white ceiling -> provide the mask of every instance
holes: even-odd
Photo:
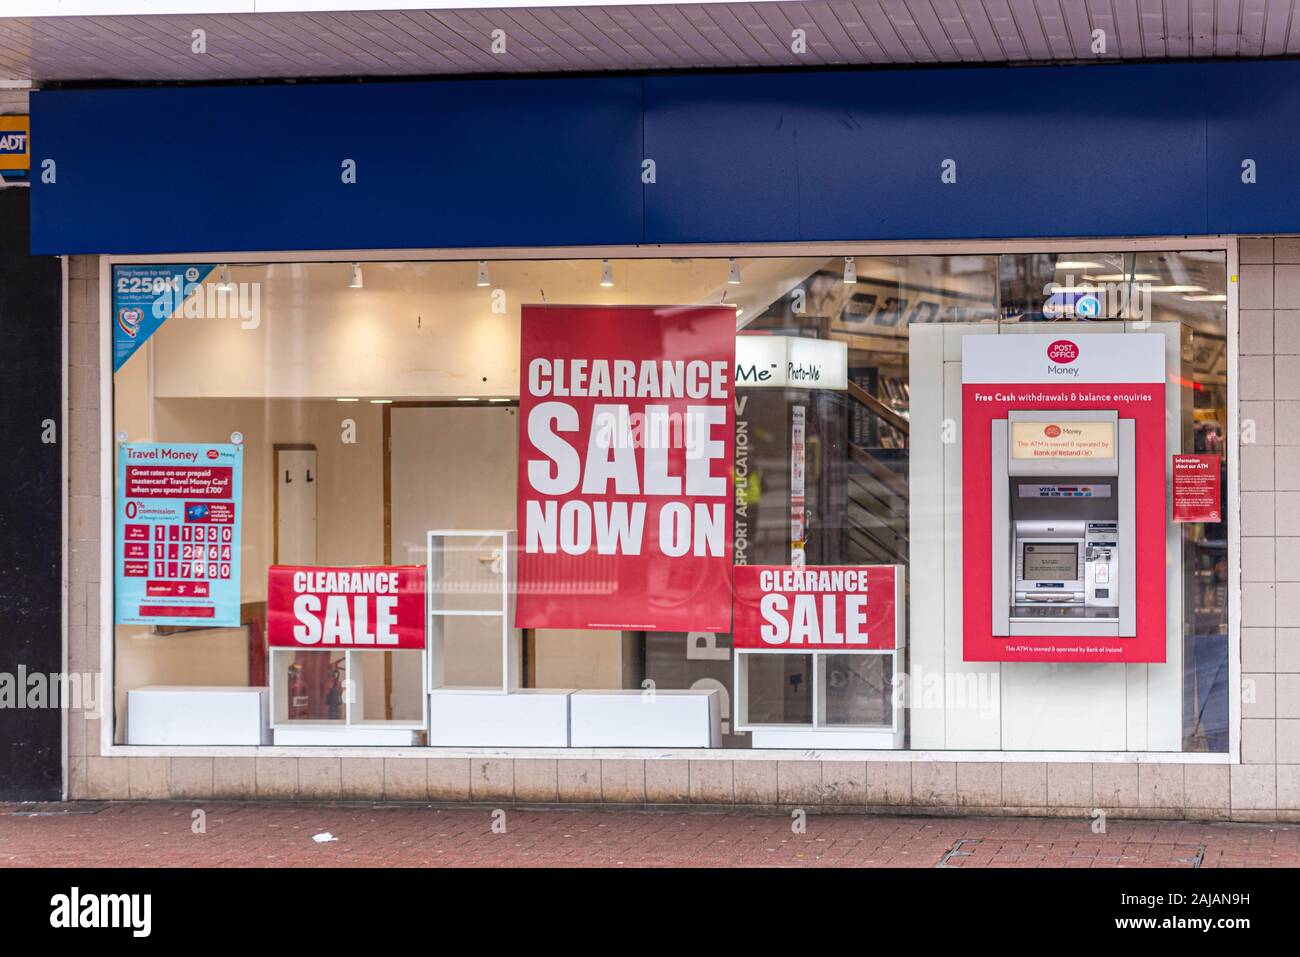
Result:
[[[130,11],[161,8],[149,0],[6,0],[5,9],[61,13],[110,8],[117,15],[0,17],[0,78],[41,82],[57,80],[222,80],[267,77],[323,77],[792,66],[1280,56],[1300,53],[1299,0],[760,0],[749,2],[595,4],[580,0],[573,5],[483,6],[481,0],[466,0],[460,9],[378,9],[130,15]],[[267,9],[259,0],[177,0],[187,9]],[[1092,32],[1105,30],[1108,52],[1100,58],[1091,52]],[[207,54],[191,53],[192,30],[206,30]],[[791,35],[796,28],[806,31],[807,53],[793,54]],[[506,53],[490,53],[493,30],[506,31]],[[341,6],[340,0],[326,0],[315,7]],[[280,0],[274,6],[314,6]]]

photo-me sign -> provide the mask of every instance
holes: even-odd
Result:
[[[1027,334],[969,335],[962,339],[963,419],[963,607],[964,661],[1164,662],[1165,658],[1165,336],[1145,333],[1083,333],[1066,337]]]
[[[794,388],[846,391],[848,378],[847,343],[835,340],[785,336],[741,335],[735,338],[735,383],[737,387]]]
[[[519,548],[516,626],[523,628],[571,628],[730,632],[732,551],[735,310],[730,307],[606,307],[525,305],[522,310],[518,507]]]

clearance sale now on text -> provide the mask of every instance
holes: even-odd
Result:
[[[650,496],[664,499],[651,519],[657,523],[657,546],[665,556],[724,556],[727,548],[727,443],[716,435],[727,426],[729,361],[722,361],[534,359],[527,365],[528,392],[539,401],[529,409],[525,426],[529,443],[542,457],[527,461],[524,534],[526,552],[585,554],[593,550],[602,555],[640,555],[642,551]],[[627,402],[595,402],[587,428],[569,398],[631,400]],[[586,448],[568,438],[587,431]],[[677,448],[686,453],[678,466],[669,452]],[[639,501],[601,501],[602,497],[629,496]],[[680,498],[712,498],[718,501],[685,503]],[[645,400],[676,400],[677,407]],[[553,499],[577,495],[562,502]]]

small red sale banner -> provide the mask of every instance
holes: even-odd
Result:
[[[327,567],[323,566],[272,566],[268,572],[268,642],[271,647],[306,648],[346,647],[378,650],[421,649],[425,648],[425,570],[420,566]]]
[[[898,566],[763,566],[753,565],[734,567],[734,611],[733,642],[735,648],[805,652],[809,650],[893,650],[900,646],[902,573]]]
[[[1221,457],[1217,454],[1173,454],[1172,459],[1172,521],[1177,522],[1203,522],[1216,523],[1221,521]]]

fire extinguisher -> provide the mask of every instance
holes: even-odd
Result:
[[[289,665],[288,672],[288,691],[289,719],[301,719],[309,717],[310,711],[310,700],[307,683],[304,676],[302,663],[294,662]]]
[[[334,720],[343,719],[343,688],[342,683],[343,663],[344,659],[340,658],[331,662],[330,677],[330,684],[326,692],[325,699],[328,718]]]

